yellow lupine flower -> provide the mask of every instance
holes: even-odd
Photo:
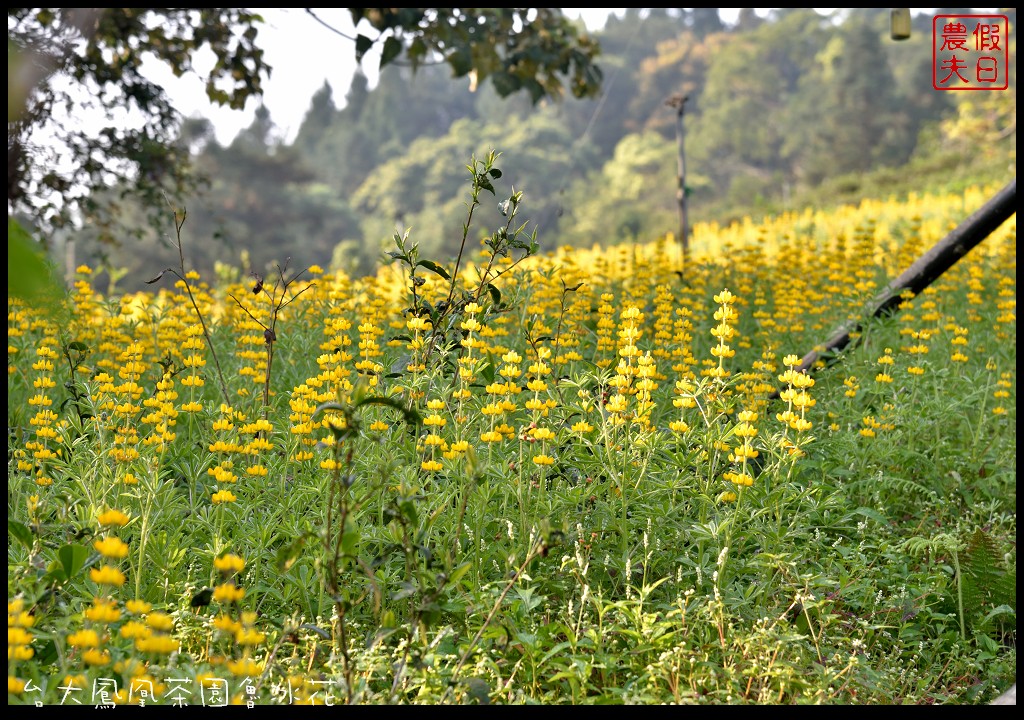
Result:
[[[240,573],[245,567],[245,560],[241,557],[237,555],[229,553],[214,560],[214,565],[217,570],[224,574]]]
[[[224,583],[214,588],[213,595],[213,599],[218,602],[229,603],[239,602],[245,595],[245,590],[230,583]]]
[[[123,638],[130,639],[135,639],[149,637],[152,633],[151,629],[141,622],[136,620],[127,622],[120,628],[119,633]]]
[[[713,300],[717,303],[724,305],[727,305],[735,302],[736,298],[728,289],[724,289],[721,293],[713,296]]]
[[[32,634],[19,627],[8,627],[8,644],[9,646],[28,644],[32,642],[33,638]]]
[[[236,677],[259,677],[263,671],[263,664],[254,661],[248,658],[235,661],[227,661],[227,669]]]
[[[9,613],[8,618],[8,627],[16,626],[14,627],[31,628],[35,623],[35,616],[25,611],[20,611],[15,613]]]
[[[743,445],[736,448],[733,454],[730,455],[730,460],[733,461],[747,459],[753,459],[758,457],[759,453],[757,450],[748,445]]]
[[[34,650],[28,645],[9,645],[8,652],[8,661],[29,660],[34,656]]]
[[[164,655],[169,655],[178,651],[180,644],[178,641],[166,635],[153,635],[149,637],[141,637],[136,640],[135,645],[136,649],[142,652],[146,652]]]
[[[149,612],[152,608],[151,604],[143,600],[138,599],[134,599],[126,602],[125,604],[126,610],[130,613],[138,615],[139,614],[143,614]]]
[[[146,617],[146,624],[152,629],[165,632],[170,632],[173,628],[173,619],[167,613],[161,612],[153,612]]]
[[[105,565],[99,568],[95,568],[91,569],[89,575],[91,580],[96,583],[102,585],[111,585],[116,587],[120,587],[125,583],[126,579],[125,574],[115,567],[109,565]]]
[[[124,513],[116,509],[112,509],[100,514],[97,520],[101,526],[117,526],[122,527],[130,521],[130,517]]]
[[[94,548],[103,556],[107,558],[119,559],[127,556],[129,551],[129,546],[118,538],[114,536],[110,536],[94,541]]]
[[[220,614],[213,621],[213,626],[220,631],[227,633],[234,634],[242,628],[242,625],[226,614]]]
[[[93,622],[104,623],[113,623],[120,619],[121,614],[114,601],[96,598],[92,606],[84,611],[85,618]]]
[[[537,440],[549,440],[555,438],[555,434],[549,427],[532,428],[529,433],[530,436]]]
[[[67,642],[70,647],[77,648],[88,648],[97,647],[101,641],[97,631],[90,629],[84,629],[71,634],[67,638]]]
[[[236,633],[235,639],[237,644],[245,646],[253,646],[262,644],[266,638],[265,634],[254,629],[250,628],[243,628]]]
[[[237,500],[237,496],[227,490],[222,490],[213,494],[211,499],[212,499],[213,504],[232,503]]]
[[[87,665],[101,667],[110,663],[111,657],[109,651],[101,651],[95,648],[91,648],[83,652],[82,659]]]

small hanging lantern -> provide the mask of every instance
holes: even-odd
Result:
[[[911,16],[909,8],[892,8],[890,14],[890,34],[892,39],[897,41],[909,39],[911,35]]]

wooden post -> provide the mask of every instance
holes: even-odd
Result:
[[[688,218],[685,187],[686,168],[685,159],[685,149],[684,108],[689,96],[685,95],[676,95],[666,101],[666,105],[676,108],[677,112],[676,130],[678,147],[678,178],[677,199],[680,221],[679,240],[681,252],[681,271],[685,272],[689,247],[688,226]]]

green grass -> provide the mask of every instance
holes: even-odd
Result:
[[[941,197],[912,219],[891,203],[884,217],[860,219],[852,238],[818,224],[829,242],[802,243],[796,228],[771,252],[756,226],[746,247],[695,261],[682,285],[664,243],[571,256],[540,256],[512,230],[491,235],[495,274],[421,262],[406,238],[397,238],[399,273],[367,279],[284,273],[264,285],[205,288],[195,279],[155,294],[99,302],[83,284],[74,296],[71,322],[60,325],[9,299],[9,704],[60,703],[71,682],[89,705],[94,684],[110,681],[133,703],[150,686],[158,702],[172,704],[176,678],[189,678],[189,703],[200,704],[222,682],[223,698],[267,704],[316,700],[365,704],[983,704],[1015,681],[1016,426],[1015,421],[1015,228],[1006,226],[893,317],[871,322],[836,364],[799,377],[785,372],[929,242],[928,224],[943,228],[959,219]],[[273,321],[276,337],[270,379],[264,328]],[[128,546],[125,558],[96,540],[115,536]],[[102,525],[110,508],[130,516],[126,525]],[[226,387],[224,399],[207,342],[216,348]],[[490,414],[504,397],[516,408]],[[196,310],[211,323],[204,337]],[[227,489],[235,501],[214,502]]]

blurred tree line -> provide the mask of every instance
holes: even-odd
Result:
[[[777,9],[764,18],[745,8],[734,25],[724,24],[716,9],[631,8],[596,34],[604,80],[600,97],[532,103],[529,96],[500,97],[493,88],[454,80],[448,66],[385,67],[373,89],[361,73],[340,98],[328,83],[315,94],[294,142],[283,143],[266,108],[259,108],[250,126],[225,147],[217,142],[209,121],[190,119],[182,125],[178,143],[209,183],[192,196],[177,199],[189,212],[183,233],[187,263],[208,278],[253,270],[261,273],[290,257],[293,269],[314,264],[364,274],[378,267],[394,233],[408,230],[424,256],[444,261],[456,253],[465,216],[469,157],[499,149],[504,182],[525,191],[524,214],[538,230],[542,248],[650,239],[677,229],[675,111],[665,104],[672,95],[686,94],[687,197],[692,221],[729,221],[746,214],[792,208],[816,189],[841,177],[848,183],[878,168],[899,168],[941,157],[948,168],[1015,167],[1015,62],[1009,91],[976,93],[939,92],[932,89],[931,15],[917,15],[911,39],[897,43],[888,38],[888,8],[847,9],[828,17],[809,9]],[[142,238],[110,247],[84,229],[78,237],[78,261],[117,271],[120,291],[137,289],[163,267],[177,263],[177,250],[166,243],[172,222],[155,229],[140,207],[136,217]],[[474,231],[488,234],[498,225],[498,197],[475,217]],[[1011,18],[1010,57],[1015,58],[1015,9],[1000,9]],[[934,14],[971,12],[969,8],[946,8]]]

